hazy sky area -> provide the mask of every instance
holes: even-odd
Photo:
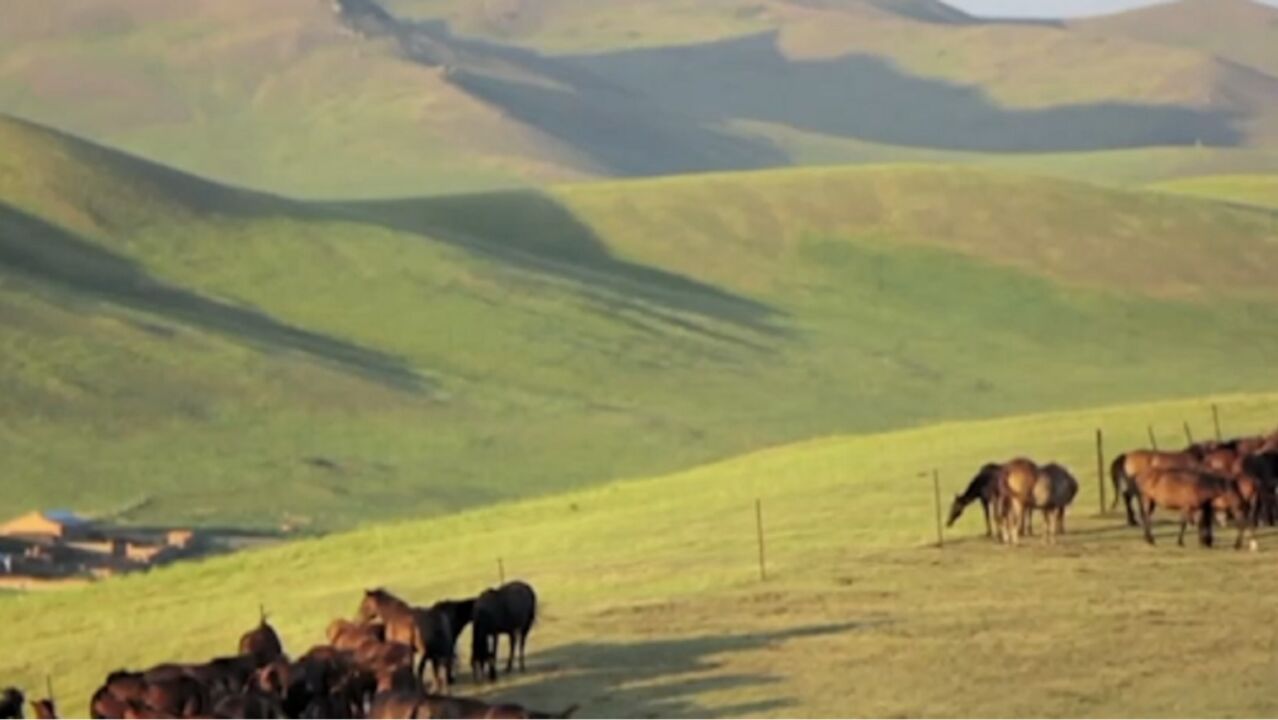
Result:
[[[1048,18],[1085,16],[1109,13],[1150,5],[1159,4],[1160,0],[944,0],[950,4],[974,15],[993,17],[1044,17]],[[1259,0],[1265,4],[1278,6],[1278,0]]]

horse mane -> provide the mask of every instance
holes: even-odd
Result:
[[[989,487],[997,481],[998,473],[1003,467],[996,463],[986,463],[973,478],[960,498],[965,502],[971,502],[982,496]]]

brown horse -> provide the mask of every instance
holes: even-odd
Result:
[[[1192,452],[1165,452],[1153,450],[1136,450],[1118,455],[1111,464],[1110,471],[1114,494],[1110,509],[1114,509],[1121,497],[1124,503],[1129,526],[1139,526],[1132,504],[1138,493],[1132,484],[1132,479],[1139,473],[1148,469],[1195,467],[1199,465],[1199,455]]]
[[[556,715],[529,709],[515,704],[491,704],[474,698],[437,696],[408,691],[380,692],[373,700],[368,717],[378,719],[421,718],[449,718],[461,720],[496,720],[500,719],[521,720],[560,718],[569,718],[579,708],[575,703]]]
[[[370,640],[377,643],[387,642],[386,627],[383,623],[375,622],[358,623],[339,618],[334,620],[326,627],[326,636],[329,642],[333,647],[344,650],[354,650],[362,644]]]
[[[1131,483],[1138,495],[1140,516],[1146,541],[1151,545],[1155,543],[1152,531],[1151,515],[1156,506],[1181,511],[1181,521],[1178,544],[1182,546],[1186,526],[1198,515],[1199,519],[1200,544],[1208,548],[1212,545],[1211,529],[1214,512],[1218,507],[1232,512],[1240,531],[1234,547],[1241,548],[1244,540],[1251,532],[1251,512],[1237,482],[1199,469],[1174,468],[1168,469],[1149,468],[1132,477]],[[1252,536],[1250,546],[1255,549],[1255,540]]]
[[[267,615],[263,607],[259,605],[259,622],[258,626],[242,635],[238,644],[239,655],[252,657],[259,668],[263,666],[284,655],[282,645],[277,634],[267,621]]]
[[[516,580],[505,584],[496,589],[489,589],[480,594],[475,600],[472,633],[472,672],[477,682],[485,673],[490,681],[495,681],[497,677],[496,669],[499,635],[506,634],[510,641],[510,654],[506,667],[506,673],[512,672],[517,648],[520,670],[525,670],[525,657],[526,641],[536,618],[537,597],[531,586],[524,582]]]
[[[978,500],[982,507],[988,537],[993,537],[993,529],[991,523],[990,507],[997,490],[997,478],[1002,466],[995,463],[986,463],[972,479],[963,493],[955,495],[950,511],[946,526],[950,527],[957,521],[968,505]]]
[[[357,619],[363,623],[378,618],[385,626],[385,636],[388,641],[404,643],[420,654],[417,669],[418,676],[423,678],[428,661],[431,667],[433,684],[437,691],[446,693],[449,685],[449,676],[455,639],[446,613],[435,609],[415,608],[381,588],[366,590],[357,612]]]
[[[1038,468],[1033,462],[1025,458],[1016,458],[1003,465],[999,471],[995,496],[996,514],[1000,528],[1000,539],[1005,543],[1014,545],[1019,544],[1019,537],[1024,528],[1028,513],[1034,506],[1033,490],[1038,478]]]

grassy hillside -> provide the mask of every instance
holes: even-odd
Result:
[[[1186,178],[1154,184],[1152,188],[1169,192],[1269,208],[1278,209],[1278,175],[1217,175]]]
[[[802,443],[668,476],[480,510],[437,520],[394,524],[151,572],[65,592],[0,597],[0,615],[21,653],[0,657],[0,676],[35,689],[50,672],[64,710],[80,715],[95,684],[111,669],[226,653],[265,602],[293,654],[320,640],[327,619],[352,614],[362,588],[380,584],[419,602],[472,592],[495,581],[497,561],[538,588],[544,612],[532,636],[528,675],[488,692],[550,709],[580,701],[584,717],[696,716],[1271,716],[1272,634],[1263,628],[1275,582],[1268,568],[1278,535],[1262,533],[1259,555],[1228,550],[1231,533],[1218,534],[1226,549],[1176,549],[1169,526],[1159,530],[1160,545],[1149,549],[1116,513],[1097,519],[1093,429],[1104,428],[1108,452],[1144,443],[1146,423],[1154,425],[1162,445],[1180,444],[1180,423],[1186,420],[1200,437],[1211,433],[1209,402],[1218,402],[1226,435],[1270,429],[1278,416],[1278,396],[1270,394],[1084,410]],[[1060,547],[1001,548],[984,542],[979,514],[963,517],[940,552],[935,549],[931,482],[918,473],[938,467],[947,503],[982,462],[1019,453],[1062,461],[1076,472],[1082,487]],[[754,499],[762,499],[769,580],[756,580]],[[1248,593],[1221,593],[1245,579]],[[1185,660],[1204,655],[1213,658],[1209,666]],[[962,672],[937,672],[960,661]]]
[[[0,7],[0,111],[68,130],[176,167],[242,186],[299,196],[334,198],[404,196],[550,184],[606,176],[639,176],[855,161],[932,159],[956,153],[1008,155],[1169,147],[1272,148],[1278,135],[1278,81],[1256,66],[1222,60],[1217,46],[1175,37],[1148,39],[1072,25],[978,22],[935,2],[740,0],[638,2],[387,0],[384,13],[371,0],[198,3],[180,13],[162,0],[13,0]],[[1226,26],[1247,25],[1253,11],[1240,0],[1216,13]],[[1224,153],[1219,172],[1254,171],[1244,155]]]
[[[125,520],[341,527],[369,519],[437,512],[623,477],[656,474],[769,445],[837,432],[858,432],[1048,408],[1269,388],[1276,339],[1255,329],[1275,321],[1275,288],[1264,270],[1278,261],[1270,215],[1257,211],[992,172],[921,166],[793,171],[564,187],[549,193],[512,193],[384,202],[306,204],[219,187],[22,124],[0,125],[0,292],[12,322],[2,325],[8,402],[1,411],[6,495],[15,508],[61,505],[102,512],[137,505]]]

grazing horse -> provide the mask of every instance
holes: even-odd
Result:
[[[1182,546],[1186,527],[1197,514],[1200,518],[1199,523],[1200,544],[1207,548],[1212,545],[1211,529],[1214,510],[1220,507],[1232,513],[1240,530],[1234,547],[1241,548],[1245,537],[1251,534],[1251,511],[1237,482],[1199,469],[1179,468],[1164,469],[1150,468],[1139,473],[1130,481],[1138,495],[1140,516],[1146,541],[1151,545],[1156,544],[1152,532],[1151,514],[1156,506],[1181,511],[1181,521],[1178,544]],[[1252,536],[1250,546],[1255,549],[1255,540]]]
[[[455,638],[446,613],[433,609],[415,608],[381,588],[366,591],[357,612],[358,621],[365,622],[377,618],[385,625],[385,636],[387,641],[404,643],[420,654],[416,671],[419,677],[423,677],[428,661],[431,667],[434,686],[438,691],[447,692]]]
[[[952,504],[947,523],[947,527],[952,526],[961,516],[967,505],[979,500],[981,504],[987,530],[987,537],[993,537],[993,532],[990,515],[990,507],[997,490],[997,478],[1002,465],[987,462],[970,482],[965,491],[961,494],[956,495]]]
[[[23,718],[23,708],[25,700],[24,694],[17,687],[7,687],[0,695],[0,718],[5,719],[10,719]]]
[[[1278,524],[1278,449],[1261,451],[1243,457],[1241,463],[1241,471],[1253,477],[1259,482],[1261,489],[1261,505],[1257,510],[1257,518],[1262,519],[1271,526]]]
[[[283,647],[277,634],[267,621],[267,614],[261,604],[258,609],[260,614],[258,626],[242,635],[239,641],[238,648],[239,655],[252,656],[258,667],[265,666],[274,660],[283,656]]]
[[[510,655],[506,667],[506,673],[512,673],[517,647],[521,672],[525,669],[526,639],[536,619],[536,595],[531,586],[524,582],[516,580],[505,584],[496,589],[487,589],[475,599],[472,632],[472,672],[477,682],[485,670],[489,681],[495,681],[497,677],[496,667],[500,634],[507,634],[510,640]]]
[[[1111,464],[1110,471],[1114,494],[1110,509],[1115,509],[1121,496],[1124,503],[1128,525],[1135,527],[1139,525],[1131,502],[1139,495],[1132,484],[1132,479],[1139,473],[1147,469],[1192,468],[1199,465],[1199,456],[1191,452],[1166,452],[1150,450],[1136,450],[1118,455]]]

